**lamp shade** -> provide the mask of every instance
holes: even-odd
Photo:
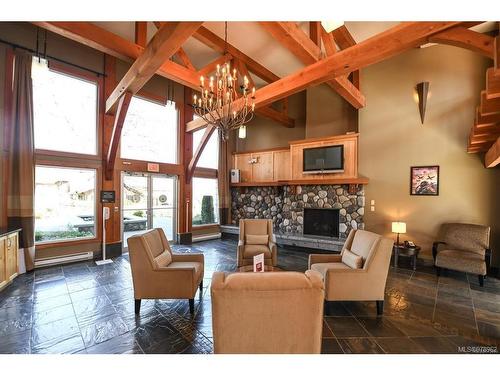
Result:
[[[404,222],[392,222],[392,232],[395,233],[406,233],[406,223]]]

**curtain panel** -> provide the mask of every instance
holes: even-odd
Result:
[[[12,104],[8,127],[10,128],[8,139],[8,171],[9,175],[7,197],[7,224],[9,229],[21,228],[19,248],[24,250],[26,271],[34,270],[35,249],[34,243],[34,149],[33,112],[33,95],[31,75],[32,56],[15,50],[12,92]]]

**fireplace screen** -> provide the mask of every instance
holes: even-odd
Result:
[[[339,237],[339,210],[337,209],[304,208],[304,235],[312,235],[334,237]]]

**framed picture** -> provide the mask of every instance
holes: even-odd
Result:
[[[435,196],[439,195],[439,166],[417,166],[411,167],[410,182],[410,195],[414,195]]]

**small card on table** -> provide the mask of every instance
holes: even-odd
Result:
[[[253,271],[256,272],[264,272],[264,254],[262,253],[263,254],[259,254],[253,257]]]

